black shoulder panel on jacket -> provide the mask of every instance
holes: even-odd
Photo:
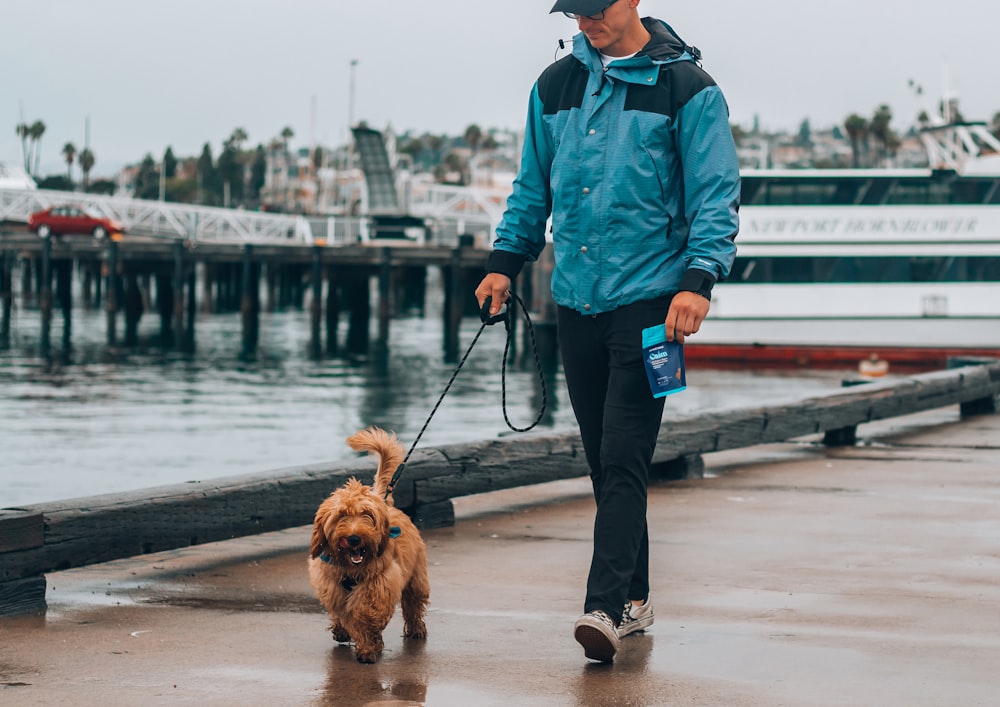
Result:
[[[562,58],[549,66],[538,79],[538,92],[543,105],[543,113],[549,115],[565,110],[581,107],[589,76],[588,72],[579,61],[570,55]]]
[[[707,87],[715,85],[715,81],[702,69],[691,61],[679,61],[661,66],[659,77],[656,84],[652,86],[638,85],[630,85],[627,94],[624,109],[661,114],[671,118],[675,117],[691,98]]]

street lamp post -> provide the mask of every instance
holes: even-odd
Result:
[[[358,64],[358,59],[352,59],[350,63],[349,101],[348,104],[348,129],[352,128],[354,124],[355,101],[356,87],[356,68]]]
[[[349,82],[348,119],[348,126],[347,167],[349,172],[353,170],[354,164],[354,148],[352,128],[354,124],[355,104],[356,82],[356,68],[358,64],[358,59],[352,59],[350,63]]]

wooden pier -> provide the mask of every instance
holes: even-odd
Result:
[[[194,243],[186,240],[128,236],[100,241],[88,237],[38,238],[25,230],[0,229],[0,347],[10,341],[12,305],[18,286],[24,301],[37,302],[41,325],[40,348],[50,349],[55,310],[62,312],[62,343],[70,344],[75,291],[80,294],[83,306],[105,308],[108,346],[136,346],[139,320],[149,309],[160,319],[159,345],[188,352],[196,348],[196,320],[198,312],[239,313],[242,319],[242,355],[252,356],[257,349],[260,312],[291,307],[309,309],[311,330],[310,345],[312,355],[365,355],[387,351],[391,320],[403,311],[426,310],[427,268],[440,268],[445,291],[442,311],[445,360],[457,359],[460,319],[477,313],[473,292],[481,277],[488,253],[471,236],[459,238],[458,246],[420,245],[389,239],[376,243],[328,246],[324,243],[307,244]],[[337,339],[338,322],[345,316],[349,325],[344,342]],[[377,320],[375,340],[371,339],[371,319]]]

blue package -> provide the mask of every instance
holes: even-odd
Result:
[[[665,324],[654,326],[642,330],[642,342],[645,366],[653,398],[660,398],[686,389],[686,376],[683,353],[683,345],[676,342],[667,342],[665,332]]]

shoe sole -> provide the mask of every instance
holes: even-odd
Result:
[[[644,630],[653,624],[654,620],[654,616],[650,615],[639,619],[634,620],[626,626],[619,627],[619,637],[623,637]]]
[[[586,625],[580,625],[575,628],[574,636],[577,642],[584,647],[586,658],[603,662],[612,662],[618,648],[616,644],[597,628]]]

